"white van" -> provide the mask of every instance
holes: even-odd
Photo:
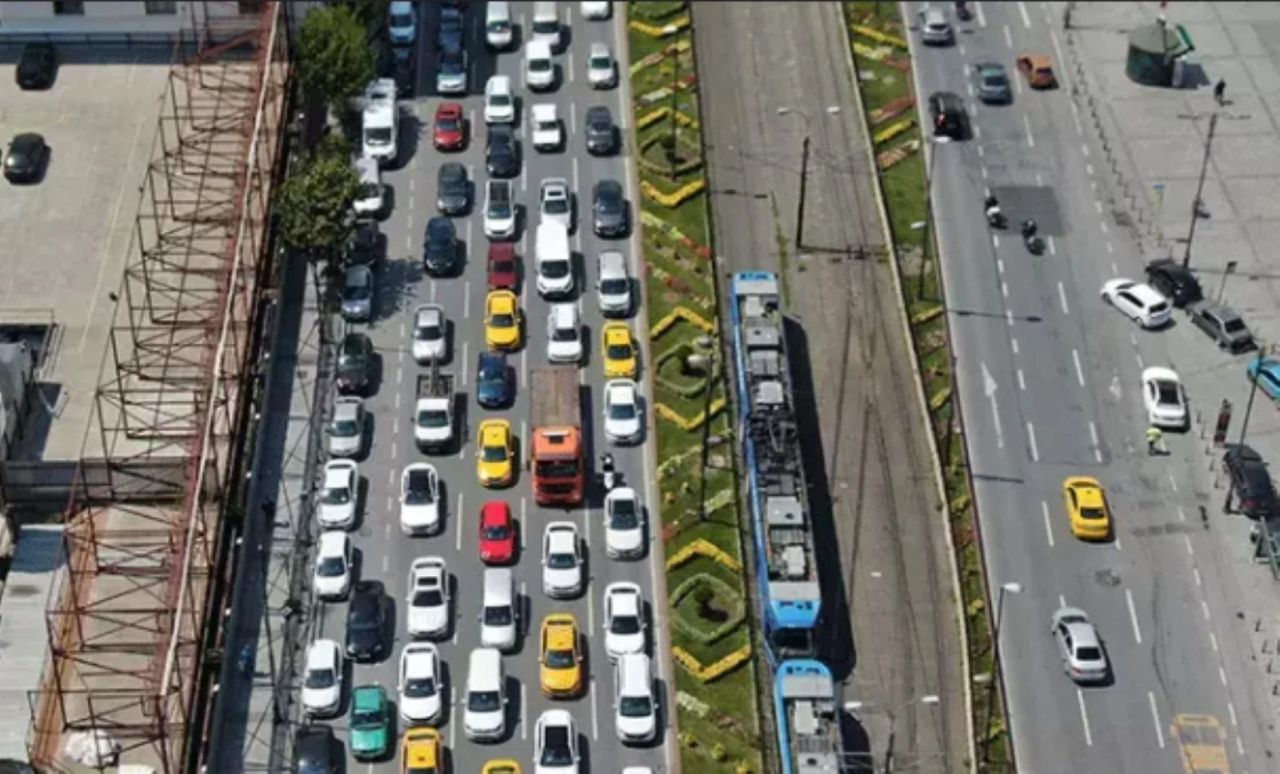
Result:
[[[547,42],[542,40],[531,40],[526,47],[525,62],[525,83],[531,90],[542,91],[552,89],[555,85],[556,78],[555,67],[551,45]]]
[[[552,222],[542,222],[537,227],[535,240],[536,286],[539,293],[545,297],[559,297],[573,293],[575,283],[567,228],[563,224]]]
[[[496,648],[501,651],[509,651],[515,647],[519,625],[519,609],[514,587],[513,575],[511,568],[489,568],[484,571],[483,583],[482,609],[479,616],[480,626],[480,638],[482,646]]]
[[[498,741],[506,735],[506,710],[505,677],[500,650],[481,647],[470,652],[464,700],[464,731],[467,738],[474,741]]]
[[[556,1],[539,0],[534,3],[532,22],[533,42],[546,42],[554,51],[561,46],[561,33],[560,22],[557,12]]]
[[[505,0],[490,0],[486,7],[485,25],[486,43],[491,49],[500,50],[508,48],[513,43],[513,27],[510,3]]]
[[[398,110],[396,102],[396,88],[394,78],[379,78],[370,82],[364,92],[364,104],[362,114],[362,155],[376,160],[381,164],[386,165],[393,163],[398,153]]]

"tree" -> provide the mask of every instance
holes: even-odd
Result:
[[[322,100],[338,113],[344,112],[350,99],[357,95],[375,75],[376,52],[368,41],[364,23],[348,5],[336,4],[316,8],[307,13],[303,21],[298,42],[299,77],[304,90],[308,95]]]
[[[301,162],[283,182],[276,196],[275,210],[282,239],[289,247],[309,253],[313,257],[332,256],[334,249],[345,243],[354,225],[350,207],[359,188],[358,178],[352,167],[348,145],[340,135],[333,133],[322,139],[312,156]]]

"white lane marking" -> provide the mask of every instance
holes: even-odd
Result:
[[[1181,521],[1185,521],[1186,519],[1185,512],[1183,508],[1179,506],[1177,509],[1178,516]]]
[[[986,22],[981,3],[975,3],[974,5],[978,24],[980,28],[986,28]]]
[[[1087,163],[1085,168],[1087,175],[1092,176],[1094,173],[1094,169],[1091,163]]]
[[[1074,348],[1072,354],[1076,373],[1079,385],[1084,388],[1085,382],[1081,362],[1078,351]]]
[[[599,736],[599,728],[595,679],[591,679],[590,697],[592,734],[593,740],[598,740]]]
[[[576,102],[570,102],[570,135],[576,135]]]
[[[1165,740],[1155,698],[1153,692],[1148,691],[1148,696],[1154,725],[1158,740],[1159,748],[1165,749]]]
[[[1092,746],[1092,740],[1090,728],[1082,691],[1077,687],[1077,697],[1084,733],[1085,739],[1087,746]]]
[[[1109,229],[1105,221],[1100,221],[1099,223],[1101,232],[1104,234],[1108,233]]]
[[[1025,4],[1023,0],[1019,0],[1017,5],[1025,28],[1030,29],[1031,27],[1031,21]]]
[[[1006,319],[1008,326],[1012,327],[1014,325],[1014,321],[1013,314],[1011,309],[1006,309]]]
[[[972,99],[974,96],[974,90],[972,82],[968,82],[970,83],[966,83],[966,88],[968,96]],[[961,52],[962,57],[964,52]]]
[[[436,301],[438,282],[431,280],[429,288],[429,301],[433,303]]]
[[[1007,299],[1009,295],[1009,292],[1007,283],[1003,282],[1001,284],[1002,295]]]
[[[411,233],[407,235],[405,241],[406,247],[405,249],[411,251],[413,246],[413,238]]]
[[[1099,446],[1099,436],[1095,422],[1091,420],[1088,422],[1092,442],[1095,447]]]
[[[999,246],[999,239],[998,235],[993,234],[992,237],[993,247],[998,248]]]
[[[1244,755],[1245,751],[1243,743],[1241,737],[1237,736],[1236,739],[1236,747],[1239,755]],[[1247,770],[1244,774],[1248,774]]]
[[[958,51],[961,56],[965,56],[965,49],[963,44],[958,44]],[[972,83],[968,84],[971,97],[972,95]]]
[[[1017,378],[1019,385],[1021,391],[1026,391],[1026,386],[1023,369],[1019,368],[1017,370]]]
[[[411,177],[409,183],[409,191],[412,192],[416,189],[416,178]]]
[[[1233,726],[1238,726],[1238,722],[1233,702],[1228,702],[1228,710],[1231,721]]]
[[[1141,355],[1135,355],[1138,364],[1139,370],[1143,370],[1145,368],[1144,361]]]
[[[522,163],[521,173],[520,177],[521,189],[522,192],[527,192],[528,188],[528,179],[529,163]],[[522,239],[522,248],[521,252],[523,255],[523,236]]]
[[[1209,635],[1212,647],[1215,652],[1219,652],[1219,645],[1215,633],[1211,632],[1210,631]]]
[[[528,732],[526,720],[527,712],[527,687],[525,683],[521,681],[520,688],[520,714],[519,723],[521,731],[521,737],[522,741],[527,740],[527,732]]]
[[[414,194],[410,194],[408,201],[408,211],[413,212],[416,208],[416,197]],[[412,233],[412,222],[411,216],[408,225],[408,230]]]
[[[1184,544],[1186,549],[1189,556],[1194,556],[1194,552],[1192,543],[1188,535],[1184,534]]]
[[[1065,291],[1065,287],[1060,280],[1057,285],[1060,304],[1064,315],[1069,315],[1069,308]]]
[[[527,354],[528,350],[527,347],[521,350],[520,363],[520,388],[525,389],[528,382],[528,362]]]
[[[1058,594],[1058,603],[1059,601],[1058,607],[1061,608],[1066,606],[1065,597],[1063,594]]]
[[[1210,612],[1206,601],[1201,600],[1201,604],[1202,610],[1202,614],[1205,620],[1210,620]]]
[[[1010,27],[1006,24],[1003,28],[1004,37],[1007,46],[1011,48],[1013,47],[1013,44]]]
[[[397,459],[398,455],[398,447],[396,441],[393,439],[390,446],[391,458],[393,461]]]
[[[1087,144],[1082,144],[1081,148],[1083,156],[1087,159],[1089,156],[1089,149]]]
[[[1038,462],[1039,457],[1034,428],[1033,423],[1028,421],[1026,425],[1030,450],[1033,460]]]
[[[1109,254],[1114,254],[1114,249],[1113,245],[1110,241],[1106,241],[1105,244],[1106,249]]]
[[[1221,684],[1225,686],[1227,684],[1227,680],[1225,670],[1222,666],[1218,666],[1218,670]]]
[[[573,83],[575,79],[575,72],[574,67],[573,52],[571,51],[566,55],[567,67],[567,79],[569,83]]]
[[[984,166],[980,167],[980,172],[983,180],[989,179],[989,174],[987,168]],[[981,155],[981,147],[979,147],[979,155]]]
[[[454,524],[456,530],[455,543],[455,549],[460,551],[463,537],[463,525],[465,512],[464,509],[464,493],[458,492],[458,499],[457,508],[455,513]]]
[[[572,167],[572,172],[573,190],[575,194],[580,190],[579,177],[579,164],[577,156],[574,156],[571,161]]]
[[[1049,253],[1052,255],[1056,255],[1056,247],[1053,235],[1049,235],[1047,238],[1047,242]]]
[[[1101,214],[1103,211],[1103,203],[1099,200],[1095,200],[1095,209],[1098,214]]]
[[[1011,341],[1011,347],[1013,354],[1017,355],[1019,352],[1019,347],[1017,338],[1013,338],[1009,341]]]
[[[1004,271],[1004,265],[1003,260],[998,258],[997,261],[997,267],[999,275],[1003,275]]]
[[[467,388],[469,369],[466,364],[469,363],[469,341],[464,341],[462,349],[462,360],[461,358],[462,367],[458,369],[461,373],[461,381],[463,389]]]
[[[1037,172],[1035,176],[1036,185],[1038,186],[1043,185],[1043,182],[1041,173]]]
[[[451,750],[456,750],[456,733],[459,723],[455,722],[448,723],[450,727],[449,738],[449,746]],[[451,712],[453,707],[457,706],[456,686],[451,685],[449,701],[450,702]]]
[[[1028,115],[1024,113],[1023,118],[1024,125],[1028,141],[1029,147],[1034,147],[1035,143],[1030,124]]]
[[[1131,590],[1126,588],[1125,592],[1127,605],[1136,642],[1141,645],[1142,639],[1133,596]]]
[[[383,556],[382,565],[382,569],[383,573],[388,572],[389,568],[389,562],[390,558],[389,554]]]
[[[470,281],[468,280],[464,282],[463,303],[463,319],[468,319],[470,314]],[[470,231],[471,223],[468,221],[468,236],[470,236]]]
[[[521,542],[521,546],[522,554],[527,548],[527,539],[528,531],[526,528],[527,520],[526,516],[527,510],[527,498],[522,497],[520,501],[520,519],[517,528],[520,534]]]
[[[1082,136],[1084,135],[1083,126],[1080,119],[1079,109],[1073,101],[1069,103],[1072,111],[1074,123],[1078,134]]]
[[[1118,551],[1122,550],[1122,546],[1120,538],[1117,533],[1114,540],[1114,545]],[[1101,462],[1100,454],[1095,451],[1095,455],[1098,461]]]
[[[1119,272],[1117,264],[1113,261],[1111,264],[1111,269],[1113,274],[1119,274]]]
[[[1170,483],[1171,488],[1175,493],[1178,491],[1177,482],[1172,472],[1168,472],[1168,476]]]
[[[1054,540],[1049,512],[1049,507],[1047,501],[1042,501],[1042,512],[1049,546],[1052,548],[1055,544]]]

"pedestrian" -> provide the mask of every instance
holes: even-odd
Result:
[[[1221,79],[1214,85],[1214,97],[1219,106],[1224,105],[1225,79]]]
[[[1153,425],[1149,427],[1146,432],[1146,436],[1148,447],[1148,455],[1154,455],[1159,452],[1162,438],[1162,431]]]

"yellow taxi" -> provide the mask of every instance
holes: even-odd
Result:
[[[512,759],[498,759],[486,762],[482,770],[482,774],[520,774],[521,770],[518,762]]]
[[[481,422],[478,427],[477,472],[480,483],[487,487],[500,487],[510,485],[514,478],[514,446],[510,422],[503,419],[488,419]]]
[[[628,325],[622,322],[610,322],[603,326],[601,337],[604,362],[604,374],[606,378],[635,378],[637,371],[637,348]]]
[[[414,728],[405,732],[403,739],[401,770],[402,774],[439,774],[442,770],[441,740],[437,730],[430,728]]]
[[[543,694],[550,698],[572,698],[580,694],[583,684],[582,656],[579,646],[579,633],[575,618],[571,614],[551,614],[544,619],[541,629],[540,681]]]
[[[486,298],[484,319],[486,344],[489,349],[500,350],[511,350],[519,348],[521,344],[521,314],[516,296],[511,290],[496,290],[489,293]]]
[[[1108,540],[1111,534],[1111,519],[1103,488],[1096,478],[1085,476],[1077,476],[1064,479],[1063,488],[1065,506],[1069,517],[1072,534],[1081,540]]]

